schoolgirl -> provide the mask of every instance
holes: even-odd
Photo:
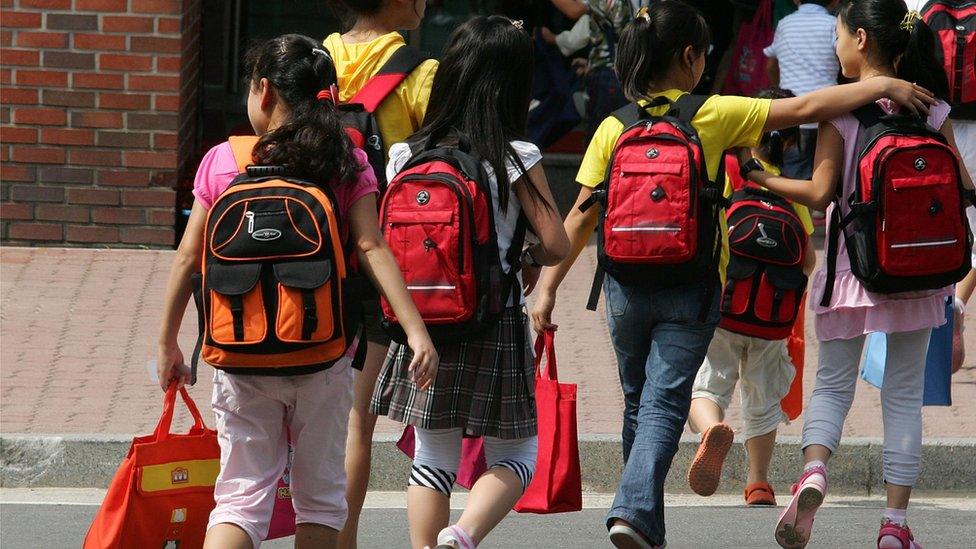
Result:
[[[703,273],[699,281],[664,287],[629,286],[607,275],[603,288],[607,298],[607,317],[625,399],[623,437],[624,473],[607,520],[611,540],[617,547],[640,548],[665,545],[664,510],[664,482],[689,411],[692,385],[719,320],[718,295],[728,255],[724,221],[721,225],[722,258],[714,272]],[[764,132],[833,117],[886,95],[916,108],[924,108],[928,96],[920,88],[891,77],[824,89],[800,97],[775,100],[714,95],[703,103],[690,123],[701,141],[709,180],[715,181],[724,151],[735,147],[755,147]],[[710,41],[709,30],[701,14],[681,1],[661,0],[640,11],[620,36],[616,64],[626,95],[644,107],[661,97],[672,103],[693,89],[701,78]],[[569,256],[558,267],[544,270],[532,314],[535,329],[553,329],[551,316],[558,287],[589,239],[598,221],[599,206],[584,211],[574,207],[564,223],[572,245]],[[604,182],[606,171],[624,125],[614,116],[601,123],[585,155],[576,180],[582,185],[576,206],[590,204],[594,188]],[[700,314],[705,293],[715,296],[703,320]],[[645,109],[652,115],[663,115],[671,107],[663,105]]]
[[[332,0],[339,13],[351,23],[347,32],[330,34],[324,41],[324,45],[334,59],[338,78],[340,102],[349,102],[383,69],[396,52],[406,47],[401,31],[411,31],[419,26],[425,13],[425,0]],[[349,431],[346,452],[346,466],[348,478],[347,495],[349,515],[345,526],[340,534],[340,548],[356,549],[359,518],[367,491],[371,467],[372,439],[377,417],[369,412],[369,402],[378,374],[391,341],[381,326],[378,300],[371,298],[363,303],[363,335],[368,345],[362,369],[355,375],[353,404],[349,419]],[[382,155],[387,159],[389,147],[408,138],[419,129],[426,111],[437,61],[429,58],[413,68],[406,66],[410,73],[379,104],[374,114],[384,148]]]
[[[880,294],[867,291],[851,270],[843,233],[839,235],[836,277],[829,289],[827,270],[821,268],[814,276],[811,292],[820,352],[816,386],[807,406],[802,439],[805,468],[795,487],[793,500],[781,516],[774,535],[782,547],[803,547],[809,542],[814,516],[827,491],[827,462],[839,446],[844,421],[853,401],[859,362],[867,333],[886,332],[887,358],[881,395],[884,423],[883,466],[887,504],[877,542],[880,548],[915,549],[919,547],[907,525],[906,509],[921,466],[921,413],[924,369],[930,331],[945,321],[945,297],[952,295],[952,287],[920,292]],[[928,112],[927,124],[940,130],[955,147],[946,96],[949,88],[941,65],[934,59],[934,34],[915,11],[908,11],[903,0],[855,0],[839,8],[836,48],[844,76],[865,83],[891,75],[921,84],[939,99]],[[813,183],[790,180],[765,173],[751,172],[749,177],[776,192],[816,209],[828,208],[828,218],[838,207],[843,216],[851,210],[846,201],[832,202],[833,196],[851,196],[859,163],[856,144],[863,128],[854,114],[844,114],[820,125]],[[882,99],[878,104],[889,114],[900,110],[895,104]],[[828,289],[832,294],[829,305],[823,305],[820,298]],[[964,167],[960,166],[964,184],[973,185]]]
[[[410,382],[411,349],[394,343],[380,374],[372,402],[372,411],[416,427],[415,455],[408,487],[408,514],[412,546],[417,549],[436,546],[445,549],[474,549],[510,511],[530,481],[534,470],[537,446],[533,362],[527,336],[522,294],[516,287],[499,321],[482,333],[458,343],[438,345],[441,362],[432,386],[424,389]],[[508,262],[520,214],[540,241],[526,248],[520,259],[524,284],[531,286],[540,266],[559,263],[569,246],[541,164],[541,153],[535,145],[524,141],[533,67],[532,40],[519,21],[493,16],[473,18],[457,29],[449,39],[435,78],[425,123],[411,143],[423,143],[453,133],[465,136],[472,151],[483,159],[489,176],[500,260],[504,271],[519,267]],[[466,508],[457,523],[449,526],[449,498],[458,471],[462,436],[483,436],[488,470],[472,487]],[[391,180],[412,157],[410,144],[402,143],[391,147],[388,175]]]
[[[214,549],[258,547],[269,529],[277,482],[287,461],[286,427],[290,432],[294,447],[292,470],[293,500],[297,517],[296,547],[335,547],[338,533],[346,518],[344,450],[353,383],[349,354],[327,369],[300,375],[242,375],[215,369],[212,400],[221,451],[220,469],[215,488],[215,505],[204,546]],[[361,256],[363,269],[402,316],[413,354],[411,382],[424,386],[434,377],[438,356],[377,224],[376,181],[362,151],[353,148],[342,127],[333,98],[336,76],[330,56],[313,39],[292,33],[254,45],[245,58],[249,87],[246,112],[256,133],[261,136],[252,154],[255,165],[284,166],[290,176],[329,186],[335,197],[344,237]],[[206,218],[211,205],[238,175],[238,164],[227,141],[209,150],[198,171],[194,185],[195,201],[185,234],[177,251],[167,288],[159,344],[158,370],[161,387],[189,381],[177,337],[191,291],[191,275],[200,270]]]

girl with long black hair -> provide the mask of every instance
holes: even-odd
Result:
[[[427,390],[409,381],[412,350],[394,343],[377,383],[371,410],[416,427],[416,449],[408,491],[408,517],[413,548],[472,549],[506,516],[523,492],[534,472],[537,446],[533,364],[521,294],[515,292],[498,322],[478,336],[453,344],[437,345],[441,360],[436,378]],[[507,259],[519,216],[523,213],[539,241],[522,253],[523,284],[528,292],[540,266],[558,263],[568,251],[568,243],[541,164],[541,153],[535,145],[524,141],[533,67],[532,40],[517,20],[494,16],[473,18],[455,31],[449,40],[435,78],[425,122],[411,142],[422,143],[454,132],[466,136],[473,153],[481,157],[489,174],[499,252],[503,270],[510,270]],[[473,486],[465,510],[456,524],[449,526],[450,496],[458,469],[461,442],[464,435],[484,437],[488,470]],[[392,146],[387,174],[391,180],[412,157],[410,145],[402,143]]]
[[[952,286],[925,291],[884,294],[869,292],[852,273],[846,245],[838,245],[836,277],[829,289],[826,269],[820,269],[813,278],[811,293],[820,352],[816,386],[806,409],[802,440],[805,468],[794,488],[794,497],[781,516],[774,535],[782,547],[802,548],[809,542],[814,516],[827,492],[827,461],[838,450],[844,422],[853,400],[860,358],[868,332],[886,333],[887,355],[881,397],[884,423],[883,466],[887,503],[877,541],[879,549],[919,549],[905,518],[911,492],[919,474],[921,462],[923,376],[930,332],[945,322],[945,299],[952,294]],[[950,145],[955,145],[949,115],[947,78],[936,60],[934,34],[917,12],[907,10],[904,0],[854,0],[843,5],[838,12],[836,49],[844,76],[862,83],[893,75],[931,90],[938,100],[928,111],[927,123],[943,133]],[[857,179],[858,161],[857,141],[864,128],[853,114],[844,114],[820,125],[812,182],[792,180],[766,173],[750,172],[750,179],[790,199],[820,210],[828,208],[828,218],[838,207],[842,216],[851,210],[846,200],[833,201],[835,196],[851,196]],[[877,102],[888,115],[901,109],[887,100]],[[819,300],[826,290],[833,294],[827,307]],[[964,167],[960,166],[964,183],[973,186]]]

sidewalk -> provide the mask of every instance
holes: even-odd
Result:
[[[147,374],[147,362],[155,358],[155,345],[162,299],[173,253],[168,251],[38,248],[1,248],[0,253],[0,357],[0,432],[44,434],[85,433],[129,435],[151,431],[158,416],[159,390]],[[579,384],[579,432],[586,434],[619,434],[622,401],[601,299],[599,312],[589,312],[584,308],[595,260],[594,248],[587,248],[561,289],[554,321],[560,325],[557,342],[561,379]],[[928,437],[972,437],[976,430],[976,350],[976,315],[969,315],[966,336],[971,355],[968,368],[954,376],[954,407],[924,409],[924,434]],[[844,434],[852,436],[881,436],[879,391],[861,382]],[[812,318],[808,318],[806,392],[812,390],[816,360],[816,346]],[[188,358],[196,338],[196,312],[190,305],[181,332],[181,346]],[[190,390],[198,401],[205,405],[210,396],[210,368],[202,364],[199,383]],[[392,421],[380,420],[378,433],[395,433],[399,428]],[[802,420],[781,429],[784,435],[799,435]],[[738,405],[733,405],[729,422],[739,425]]]
[[[164,289],[173,255],[172,251],[0,247],[0,441],[6,486],[100,486],[106,482],[133,435],[151,433],[158,418],[161,392],[147,372],[147,363],[155,358],[155,344]],[[620,390],[601,299],[600,311],[593,313],[584,309],[595,261],[595,249],[589,246],[563,285],[554,319],[559,326],[557,345],[561,380],[579,384],[578,419],[586,489],[611,492],[619,474]],[[970,317],[966,343],[972,354],[969,367],[954,377],[954,407],[924,409],[924,431],[927,445],[925,458],[930,479],[973,461],[976,449],[976,353],[976,322]],[[846,481],[852,490],[870,490],[878,484],[881,426],[879,391],[862,382],[844,432],[849,438],[844,463],[845,479],[835,478],[835,487]],[[395,465],[374,469],[374,486],[395,490],[403,477],[397,474],[403,464],[391,445],[401,426],[382,417],[377,426],[377,460]],[[774,467],[785,484],[795,472],[801,419],[781,430],[784,437]],[[669,489],[684,490],[683,472],[694,450],[694,437],[688,437],[675,461],[676,474],[669,477]],[[211,368],[202,364],[198,385],[190,389],[212,426],[209,402]],[[189,306],[179,339],[187,360],[196,338],[196,310]],[[806,392],[812,391],[816,360],[816,341],[808,318]],[[742,463],[741,447],[734,450],[727,469],[731,490],[742,480],[734,463]],[[740,425],[738,407],[734,401],[728,420],[736,429]],[[935,482],[936,489],[961,489],[959,478],[949,483]],[[187,428],[186,414],[179,414],[173,430]]]

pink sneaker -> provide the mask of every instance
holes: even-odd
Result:
[[[791,489],[793,497],[790,503],[781,514],[775,532],[775,537],[778,544],[785,549],[803,549],[809,541],[815,514],[825,498],[827,489],[826,470],[819,466],[804,472]]]
[[[880,549],[921,549],[920,545],[916,543],[910,529],[907,525],[898,524],[888,519],[884,519],[879,530],[877,547]]]

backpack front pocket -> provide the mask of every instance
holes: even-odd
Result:
[[[275,332],[278,339],[283,342],[294,343],[312,343],[328,341],[334,336],[336,315],[333,296],[332,263],[328,259],[318,261],[294,262],[275,264],[273,268],[275,278],[277,282],[277,311],[275,325]]]
[[[227,345],[242,345],[259,343],[264,340],[267,334],[267,324],[266,313],[260,280],[261,264],[251,264],[229,265],[214,263],[207,268],[205,286],[209,293],[209,320],[211,337],[216,344]]]

